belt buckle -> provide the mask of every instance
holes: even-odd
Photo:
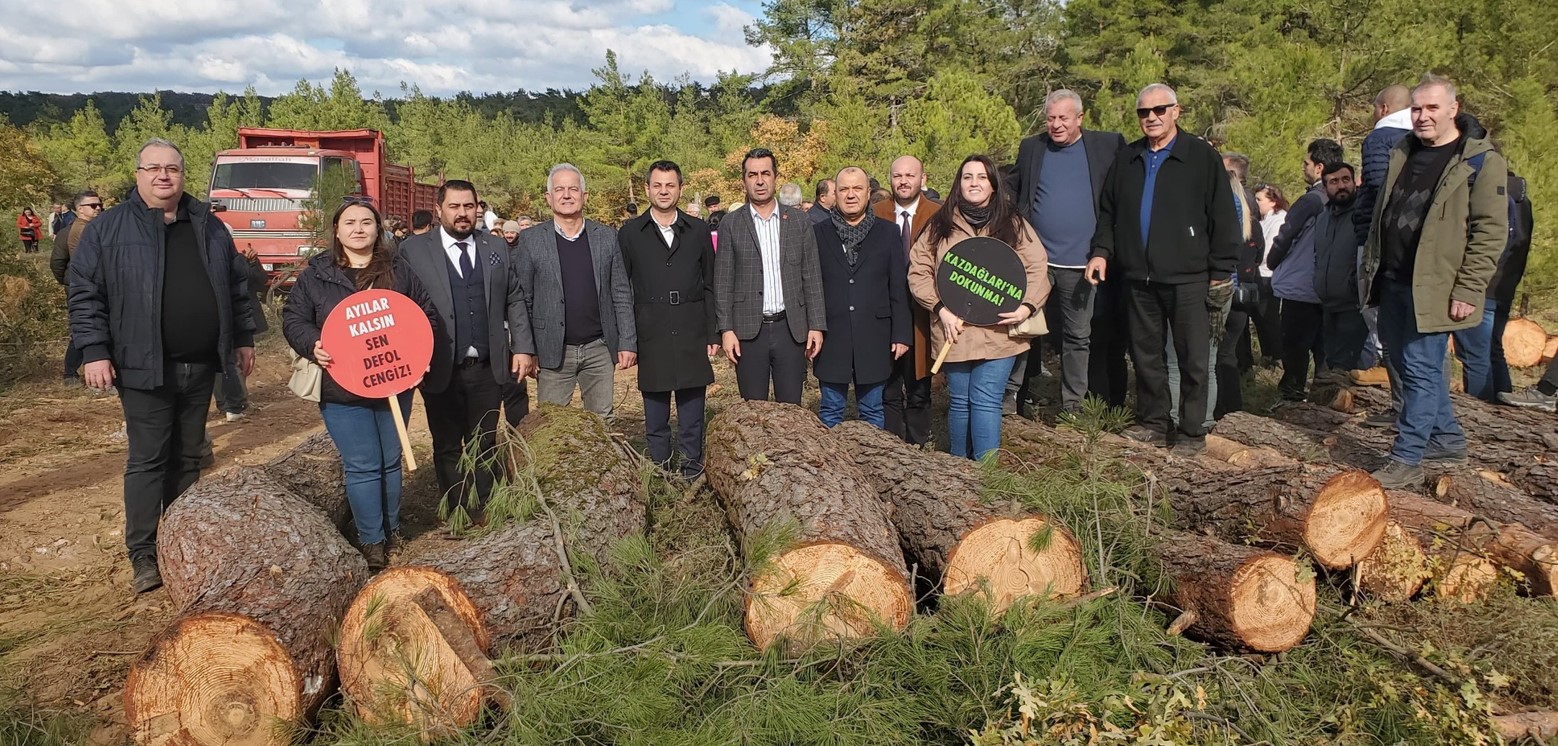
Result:
[[[681,305],[681,295],[679,291],[673,290],[668,292],[668,301],[669,305]]]

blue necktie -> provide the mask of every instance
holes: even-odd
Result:
[[[467,249],[467,243],[462,241],[455,244],[460,252],[459,268],[462,278],[469,279],[473,272],[473,265]]]

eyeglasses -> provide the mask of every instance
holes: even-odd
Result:
[[[1136,111],[1138,118],[1143,119],[1147,118],[1149,114],[1161,117],[1169,110],[1178,104],[1165,104],[1156,106],[1137,108]]]
[[[179,165],[167,165],[165,166],[152,165],[148,166],[138,166],[136,170],[151,174],[164,173],[170,176],[177,176],[183,172],[183,167]]]
[[[78,209],[84,208],[103,209],[103,204],[101,203],[87,203],[78,206]]]

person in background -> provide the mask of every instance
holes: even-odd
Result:
[[[1294,204],[1269,253],[1267,264],[1273,271],[1273,293],[1282,299],[1281,324],[1284,354],[1282,375],[1278,392],[1284,401],[1303,401],[1310,378],[1311,360],[1316,379],[1324,372],[1323,310],[1315,291],[1314,226],[1317,217],[1323,212],[1326,200],[1322,174],[1326,165],[1343,161],[1342,147],[1333,140],[1322,138],[1311,141],[1302,165],[1303,175],[1310,188]]]
[[[268,288],[269,278],[258,259],[257,250],[249,243],[239,252],[248,275],[248,288],[255,321],[255,332],[256,338],[268,331],[268,319],[263,298]],[[217,378],[214,388],[214,397],[218,411],[223,413],[226,421],[230,423],[239,422],[245,418],[250,407],[247,386],[243,377],[225,373]]]
[[[778,200],[780,205],[787,207],[799,208],[803,199],[803,194],[799,185],[792,182],[788,182],[781,186],[778,193]]]
[[[683,212],[689,217],[701,219],[703,211],[702,204],[698,200],[694,199],[688,201],[683,208]]]
[[[714,252],[708,224],[676,209],[684,187],[680,166],[664,160],[651,163],[644,183],[651,207],[645,214],[626,223],[617,235],[625,269],[632,284],[633,305],[640,351],[637,382],[643,400],[647,453],[650,460],[665,470],[672,470],[671,411],[674,397],[677,422],[676,452],[680,455],[679,474],[688,481],[694,480],[703,472],[703,457],[706,387],[715,381],[710,359],[719,350],[714,303]]]
[[[41,220],[30,207],[25,207],[19,215],[16,222],[20,240],[23,245],[24,253],[33,253],[37,252],[42,233],[43,225]]]
[[[520,232],[527,230],[535,225],[536,223],[535,219],[529,216],[520,216],[516,221]]]
[[[994,163],[985,155],[971,155],[961,163],[948,200],[910,250],[909,287],[916,301],[939,318],[932,331],[932,348],[939,351],[944,343],[952,342],[944,367],[950,400],[947,418],[950,454],[963,458],[982,459],[999,447],[1001,428],[1001,402],[1008,377],[1017,357],[1028,352],[1029,340],[1010,338],[1008,328],[1029,318],[1044,306],[1050,291],[1045,250],[1032,226],[1016,212],[1014,202],[1006,195]],[[992,326],[971,326],[942,304],[936,286],[937,268],[946,253],[962,241],[979,236],[989,236],[1015,249],[1025,270],[1027,291],[1016,311],[1000,314],[1000,323]]]
[[[421,235],[426,233],[432,229],[434,221],[434,216],[432,212],[428,210],[417,210],[412,213],[411,232],[412,235]]]
[[[1258,311],[1253,314],[1256,333],[1259,342],[1262,364],[1266,367],[1276,366],[1282,357],[1282,340],[1280,322],[1281,300],[1274,294],[1271,281],[1272,271],[1268,265],[1270,251],[1277,234],[1284,224],[1288,214],[1289,204],[1280,187],[1270,184],[1257,186],[1255,193],[1256,203],[1260,211],[1260,229],[1263,239],[1263,248],[1258,267],[1260,296]]]
[[[87,190],[77,195],[74,202],[73,220],[56,234],[50,261],[51,272],[62,286],[68,286],[68,270],[70,261],[88,224],[103,212],[104,202],[95,191]],[[82,365],[82,353],[67,337],[67,347],[64,358],[64,373],[63,382],[67,387],[82,386],[79,370]]]
[[[77,215],[67,204],[57,203],[53,207],[49,228],[51,237],[57,237],[67,229],[72,222],[76,219]]]
[[[813,223],[823,223],[831,221],[831,212],[836,203],[836,183],[834,179],[823,179],[818,181],[815,187],[815,198],[812,204],[805,208]]]
[[[481,212],[481,222],[478,223],[478,229],[484,231],[490,231],[497,230],[501,223],[501,219],[499,215],[489,207],[484,200],[478,205]]]
[[[1354,226],[1354,212],[1357,206],[1357,189],[1352,166],[1343,161],[1325,165],[1322,175],[1327,202],[1316,221],[1314,231],[1315,271],[1315,290],[1322,309],[1323,366],[1334,378],[1356,369],[1368,335],[1368,329],[1361,313],[1357,270],[1360,246]]]
[[[442,321],[426,289],[381,233],[379,213],[371,204],[356,201],[343,203],[332,215],[330,247],[311,258],[291,289],[282,316],[283,332],[289,346],[300,356],[317,364],[323,371],[319,409],[327,431],[340,453],[347,499],[355,524],[358,544],[372,573],[386,566],[388,555],[404,544],[399,530],[402,487],[402,454],[396,426],[388,400],[360,398],[337,383],[334,376],[334,357],[321,341],[322,327],[332,310],[354,293],[372,288],[392,290],[408,297],[421,306],[435,330]],[[409,388],[398,396],[402,416],[409,418],[413,391]]]
[[[827,340],[812,367],[822,389],[819,419],[829,428],[842,423],[849,390],[853,384],[859,418],[876,427],[886,429],[882,394],[895,362],[907,353],[912,336],[907,287],[907,263],[899,231],[891,222],[878,219],[869,204],[868,176],[862,168],[848,167],[840,171],[834,181],[835,202],[828,222],[814,224],[829,328]]]
[[[511,251],[518,247],[519,235],[523,229],[521,227],[519,222],[515,220],[508,220],[503,223],[501,227],[501,234],[506,244]]]

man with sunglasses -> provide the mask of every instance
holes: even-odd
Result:
[[[72,343],[83,355],[85,385],[97,390],[117,387],[126,425],[128,455],[124,481],[126,543],[133,570],[132,590],[140,594],[162,585],[156,554],[157,529],[163,510],[198,478],[214,381],[218,373],[248,375],[253,367],[255,326],[246,266],[240,259],[228,229],[203,202],[184,192],[185,159],[174,143],[154,137],[137,154],[136,185],[123,202],[89,223],[67,265]]]
[[[1241,238],[1230,183],[1216,148],[1177,127],[1180,111],[1175,91],[1158,82],[1143,89],[1137,99],[1137,113],[1143,137],[1122,149],[1110,169],[1100,198],[1097,226],[1086,274],[1094,285],[1112,276],[1125,279],[1131,352],[1137,376],[1137,422],[1124,434],[1140,442],[1168,445],[1172,427],[1165,346],[1170,328],[1180,368],[1181,412],[1173,451],[1187,457],[1204,449],[1207,400],[1209,392],[1210,312],[1221,307],[1231,292]]]
[[[50,265],[53,275],[61,285],[68,285],[68,269],[70,258],[74,253],[87,224],[103,211],[103,201],[95,191],[87,190],[78,194],[73,203],[75,217],[56,233]],[[78,387],[82,385],[78,371],[82,364],[81,352],[67,340],[63,378],[65,386]]]

